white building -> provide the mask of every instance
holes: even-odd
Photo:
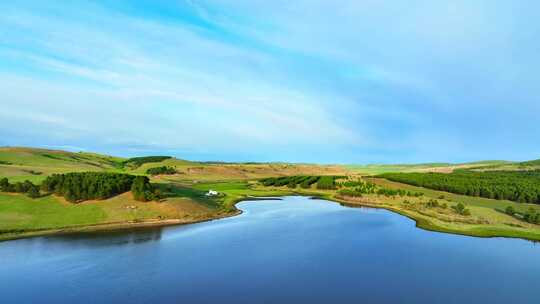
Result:
[[[206,196],[217,196],[219,193],[216,191],[210,189],[206,194]]]

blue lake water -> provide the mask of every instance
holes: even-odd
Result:
[[[540,303],[540,245],[527,241],[501,238],[485,239],[430,232],[416,228],[412,220],[384,210],[349,208],[330,202],[299,197],[287,197],[280,201],[243,202],[237,206],[245,212],[236,217],[199,224],[117,233],[73,235],[25,239],[0,243],[0,303],[299,303]]]

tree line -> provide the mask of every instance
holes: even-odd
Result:
[[[76,172],[78,173],[54,174],[46,178],[41,185],[41,190],[48,193],[54,193],[63,197],[70,202],[80,202],[93,199],[100,200],[106,199],[126,192],[132,190],[135,199],[141,201],[146,201],[156,199],[158,195],[150,183],[148,178],[144,176],[136,176],[127,174],[98,172]]]
[[[303,188],[310,188],[315,183],[317,189],[336,189],[336,180],[343,177],[339,176],[285,176],[283,177],[273,177],[260,179],[259,182],[266,186],[275,186],[277,187],[286,186],[290,188],[296,188],[298,185]]]
[[[534,224],[540,224],[540,212],[531,207],[525,212],[519,212],[515,210],[512,206],[507,206],[504,212],[509,215],[521,220]]]
[[[338,191],[338,193],[344,196],[357,197],[361,197],[364,195],[375,194],[390,197],[398,196],[402,197],[406,196],[411,197],[419,197],[424,195],[419,192],[413,192],[401,189],[390,189],[382,187],[379,187],[373,183],[360,180],[357,181],[346,182],[339,184],[344,188]]]
[[[336,189],[336,185],[335,180],[338,178],[335,176],[321,176],[317,182],[316,188],[319,189],[325,190],[329,190]]]
[[[156,167],[147,169],[146,172],[148,174],[153,176],[156,175],[160,175],[164,174],[167,175],[176,174],[177,172],[177,170],[175,168],[166,166],[162,166],[160,167]]]
[[[318,176],[285,176],[283,177],[273,177],[265,178],[258,180],[265,186],[274,186],[276,187],[287,186],[290,188],[295,188],[298,184],[303,188],[309,188],[313,184],[317,182],[320,177]]]
[[[540,170],[532,171],[491,171],[481,172],[462,170],[457,170],[452,173],[386,173],[378,176],[389,180],[436,190],[471,196],[502,200],[509,200],[524,203],[533,203],[540,204]]]
[[[121,163],[123,164],[122,165],[136,168],[146,163],[156,162],[160,162],[172,158],[171,156],[146,156],[144,157],[136,157],[130,158]]]
[[[2,178],[0,181],[0,191],[3,192],[18,193],[22,193],[27,194],[28,197],[32,198],[36,198],[40,196],[40,192],[39,187],[28,180],[11,184],[7,178]]]

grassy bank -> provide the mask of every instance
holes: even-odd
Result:
[[[62,233],[101,231],[136,228],[137,227],[174,225],[194,223],[216,219],[239,214],[239,210],[235,208],[235,204],[243,200],[261,197],[290,195],[294,192],[278,190],[251,189],[247,182],[219,182],[191,185],[175,184],[172,190],[175,195],[158,202],[140,202],[133,199],[129,192],[106,200],[96,201],[88,201],[78,204],[69,203],[62,198],[52,195],[36,199],[31,199],[21,194],[10,194],[0,193],[0,240],[4,240]],[[219,196],[211,198],[206,197],[205,192],[209,189],[215,189],[220,192]]]
[[[426,230],[479,237],[504,237],[519,238],[536,241],[540,241],[540,226],[522,221],[496,210],[512,206],[517,209],[525,210],[530,207],[539,208],[540,206],[527,204],[520,204],[513,202],[471,197],[405,185],[381,179],[370,179],[379,185],[395,189],[403,189],[423,193],[422,197],[406,197],[371,194],[364,195],[360,198],[342,196],[336,190],[323,190],[311,189],[307,191],[298,187],[291,192],[299,195],[316,196],[351,207],[368,207],[385,209],[405,216],[415,221],[418,227]],[[464,203],[471,214],[466,216],[458,214],[451,208],[459,203]],[[429,207],[426,203],[430,200],[436,200],[447,207]],[[281,188],[271,188],[277,191]]]

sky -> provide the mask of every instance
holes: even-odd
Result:
[[[137,1],[23,1],[0,1],[0,146],[27,146],[107,153],[120,156],[167,155],[194,160],[314,162],[323,163],[386,163],[461,162],[490,159],[523,160],[540,158],[540,1],[459,0],[445,1],[318,0],[182,1],[141,0]]]

